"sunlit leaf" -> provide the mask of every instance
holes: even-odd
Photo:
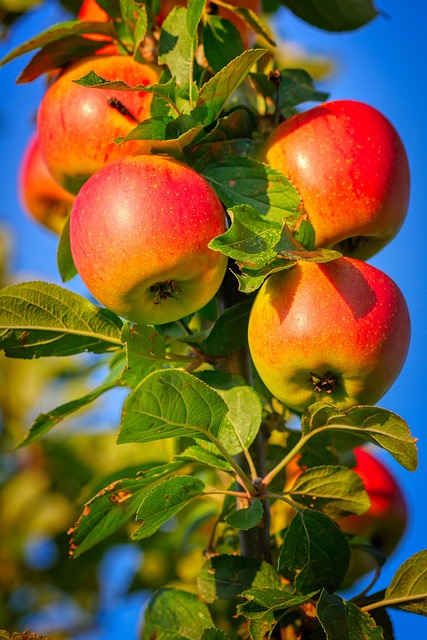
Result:
[[[145,612],[145,619],[142,634],[142,640],[150,640],[154,638],[158,640],[200,640],[205,630],[215,627],[207,605],[199,600],[195,594],[176,589],[162,588],[153,595]]]

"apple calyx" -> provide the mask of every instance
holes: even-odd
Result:
[[[344,254],[350,256],[359,248],[363,246],[369,242],[369,238],[365,236],[354,236],[345,239],[338,243],[334,248]]]
[[[150,292],[155,293],[154,302],[156,305],[161,303],[169,298],[177,299],[175,293],[179,293],[182,291],[174,280],[168,280],[164,282],[158,282],[151,286],[150,287]]]
[[[320,376],[312,372],[310,372],[312,382],[314,387],[317,392],[326,392],[327,394],[331,394],[338,383],[336,376],[332,372],[328,371],[322,376]]]
[[[108,105],[111,107],[116,109],[119,113],[132,119],[134,122],[139,123],[139,121],[129,110],[118,98],[114,97],[110,97],[107,101]]]

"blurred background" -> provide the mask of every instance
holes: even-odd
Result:
[[[118,534],[107,551],[98,548],[74,562],[67,559],[67,530],[79,515],[79,504],[90,486],[95,486],[97,476],[138,461],[138,454],[121,445],[119,454],[110,433],[118,428],[119,414],[112,394],[105,408],[95,405],[94,411],[59,428],[60,432],[27,453],[6,456],[0,463],[1,500],[0,531],[0,629],[17,620],[17,629],[27,628],[50,637],[83,640],[136,639],[142,607],[147,597],[143,572],[158,571],[159,586],[170,569],[163,558],[150,558],[150,550],[143,554],[136,545],[129,545],[126,533]],[[402,289],[411,313],[413,332],[410,352],[401,376],[380,404],[404,418],[419,441],[419,468],[414,474],[403,470],[385,453],[382,459],[401,481],[410,508],[410,524],[402,543],[383,569],[378,587],[386,586],[400,563],[427,545],[427,512],[424,505],[427,482],[427,438],[423,405],[426,398],[424,358],[427,354],[426,252],[427,220],[425,216],[427,128],[426,120],[427,8],[424,1],[376,0],[381,15],[365,27],[351,34],[330,34],[299,21],[286,9],[280,10],[274,25],[283,49],[283,65],[309,59],[308,69],[318,77],[318,87],[329,92],[332,99],[344,98],[365,101],[378,109],[394,123],[408,151],[413,186],[408,217],[397,238],[370,261],[391,276]],[[18,197],[17,178],[20,159],[34,126],[36,110],[44,90],[44,80],[17,86],[14,81],[25,64],[22,58],[0,69],[0,187],[1,249],[0,281],[7,282],[40,279],[61,284],[56,265],[57,237],[25,216]],[[75,375],[80,362],[36,362],[0,360],[0,401],[9,436],[14,442],[23,437],[34,416],[66,400],[71,387],[76,398],[94,385],[90,370],[84,380]],[[56,1],[48,0],[19,19],[0,44],[1,58],[16,45],[67,16]],[[427,625],[425,618],[393,610],[391,614],[397,640],[426,637]],[[77,278],[68,285],[74,290],[84,292]]]

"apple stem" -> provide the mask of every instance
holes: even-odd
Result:
[[[271,70],[268,76],[269,81],[275,86],[275,103],[274,122],[274,126],[277,126],[279,123],[281,118],[280,109],[280,92],[281,74],[279,70]]]
[[[114,97],[110,97],[107,102],[109,106],[116,109],[117,110],[123,115],[130,118],[135,122],[139,124],[140,121],[132,114],[129,110],[118,98]]]

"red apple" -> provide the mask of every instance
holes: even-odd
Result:
[[[306,211],[316,233],[316,247],[332,247],[354,257],[366,259],[376,253],[398,233],[407,213],[410,183],[408,161],[403,144],[396,130],[382,114],[367,104],[349,100],[340,100],[326,103],[290,118],[275,128],[267,140],[262,152],[262,157],[267,163],[287,176],[299,191]]]
[[[95,0],[83,0],[83,2],[78,13],[77,17],[82,20],[90,22],[106,22],[110,19],[108,15]],[[103,47],[96,52],[99,54],[114,54],[118,53],[118,48],[114,43]],[[89,34],[84,37],[94,40],[102,40],[111,39],[106,36],[99,34]]]
[[[75,197],[59,185],[53,178],[47,168],[43,158],[40,153],[37,134],[33,134],[30,139],[24,151],[20,166],[18,182],[18,190],[22,206],[31,217],[56,233],[60,233],[72,207]]]
[[[98,169],[114,159],[147,151],[148,142],[135,140],[118,145],[114,142],[115,138],[124,136],[141,121],[149,117],[151,100],[151,94],[143,91],[126,91],[88,88],[75,84],[73,80],[79,79],[92,70],[107,80],[123,80],[130,85],[148,85],[156,82],[158,78],[158,71],[149,65],[137,63],[132,57],[124,55],[96,55],[77,62],[66,68],[47,90],[41,102],[38,114],[38,132],[41,151],[48,167],[53,176],[61,185],[72,193],[76,193],[84,182]]]
[[[77,197],[71,214],[70,231],[71,250],[77,270],[93,296],[108,308],[131,321],[150,324],[162,324],[176,320],[196,311],[206,304],[216,293],[223,279],[227,264],[225,256],[208,248],[211,239],[225,231],[226,221],[224,209],[214,190],[202,176],[184,164],[163,156],[140,156],[120,159],[107,165],[94,174],[81,189]]]
[[[396,284],[385,274],[375,267],[356,259],[343,257],[324,264],[299,261],[292,268],[272,274],[260,288],[251,310],[248,333],[250,352],[259,375],[273,395],[295,412],[302,412],[312,403],[322,400],[343,409],[360,404],[375,404],[393,384],[405,362],[410,338],[410,319],[405,299]]]

